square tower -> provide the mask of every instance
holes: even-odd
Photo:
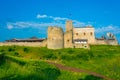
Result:
[[[73,25],[71,20],[67,20],[69,21],[66,21],[66,33],[68,31],[72,31],[73,29]]]
[[[66,21],[66,32],[64,34],[64,47],[67,48],[73,48],[73,25],[71,19],[70,21]]]

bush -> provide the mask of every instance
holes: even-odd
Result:
[[[8,50],[10,52],[15,51],[15,49],[11,47],[9,47]]]
[[[23,51],[27,53],[29,52],[29,49],[28,48],[24,48]]]
[[[0,53],[0,66],[4,61],[4,59],[5,53]]]
[[[81,80],[103,80],[105,79],[95,76],[91,75],[87,75],[84,79],[78,79]]]
[[[19,54],[20,53],[16,52],[15,51],[14,56],[18,56]]]

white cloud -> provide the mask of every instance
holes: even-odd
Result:
[[[68,20],[68,18],[57,17],[45,15],[42,15],[38,14],[37,17],[38,19],[43,18],[50,18],[54,20]]]
[[[73,23],[75,27],[82,27],[88,25],[86,23],[75,20],[73,20]]]
[[[7,24],[7,28],[10,29],[10,30],[15,28],[16,29],[31,28],[42,29],[43,27],[46,28],[49,26],[58,26],[63,28],[64,30],[65,28],[65,20],[64,22],[62,21],[53,21],[51,22],[43,22],[39,23],[33,22],[14,22],[16,23],[8,22]],[[101,34],[102,33],[111,32],[115,34],[120,34],[120,28],[118,26],[108,25],[109,26],[104,26],[97,28],[95,28],[95,33],[100,33]],[[89,24],[75,20],[73,20],[73,23],[74,27],[81,27],[89,25],[91,26],[93,25]]]
[[[58,23],[54,22],[48,23],[40,22],[42,23],[29,22],[20,22],[10,23],[11,22],[7,23],[7,28],[10,29],[17,28],[18,29],[27,28],[31,27],[29,28],[35,28],[39,29],[45,27],[51,26],[55,26],[64,27],[64,25],[65,24],[61,23],[56,22]]]
[[[14,27],[12,25],[8,24],[7,27],[8,29],[12,29]]]
[[[115,34],[116,34],[120,33],[120,28],[118,26],[108,25],[109,26],[105,26],[98,28],[96,28],[95,32],[98,33],[111,32]]]
[[[68,20],[68,18],[64,18],[58,17],[53,17],[54,20]]]
[[[37,16],[38,20],[40,18],[47,18],[49,16],[45,15],[42,15],[38,14]]]
[[[64,30],[65,28],[65,24],[66,20],[71,20],[69,18],[57,17],[45,15],[42,15],[38,14],[37,16],[38,20],[40,18],[48,18],[53,19],[48,22],[43,22],[39,23],[33,22],[17,22],[11,23],[13,22],[8,22],[7,25],[8,29],[18,28],[22,29],[20,28],[26,28],[30,27],[35,28],[39,28],[51,26],[59,26],[63,28]],[[73,22],[74,27],[81,27],[89,25],[93,26],[92,25],[87,23],[78,21],[76,20],[72,20]]]

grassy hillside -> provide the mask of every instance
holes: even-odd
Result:
[[[92,80],[96,80],[96,79],[100,80],[104,80],[100,78],[95,76],[83,73],[77,73],[68,71],[60,70],[54,66],[52,65],[47,64],[46,62],[37,60],[29,59],[25,59],[12,56],[8,55],[6,56],[5,54],[5,56],[1,58],[2,62],[0,65],[0,73],[3,73],[1,74],[0,75],[0,80],[89,80],[87,79]]]
[[[85,79],[88,80],[87,78],[91,78],[91,77],[89,74],[79,73],[72,72],[60,70],[53,66],[49,65],[43,61],[45,60],[54,61],[56,62],[64,65],[87,70],[96,72],[106,76],[115,80],[119,80],[120,78],[120,46],[110,46],[100,45],[98,46],[94,45],[93,47],[92,45],[90,50],[82,49],[68,49],[52,50],[45,48],[41,48],[16,46],[4,46],[0,47],[0,53],[5,54],[5,60],[2,59],[2,56],[0,56],[1,61],[0,64],[0,72],[4,73],[2,74],[0,74],[0,78],[5,78],[9,80],[11,77],[11,80],[18,79],[18,77],[23,80],[24,79],[28,79],[36,80],[34,79],[45,80],[85,80]],[[53,77],[51,79],[51,76],[55,76]],[[66,76],[71,76],[70,78]],[[92,77],[92,78],[96,78],[94,77]],[[50,69],[50,74],[49,72]],[[46,76],[47,74],[47,78]],[[52,74],[54,75],[51,75]],[[23,76],[24,75],[26,76]]]

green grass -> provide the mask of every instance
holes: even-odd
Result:
[[[19,66],[19,69],[18,72],[21,76],[23,72],[23,74],[30,73],[29,70],[30,72],[33,68],[33,72],[35,72],[33,67],[32,65],[34,64],[28,63],[32,60],[41,61],[48,60],[52,61],[56,61],[56,62],[64,65],[73,67],[87,70],[96,72],[106,76],[115,80],[119,80],[120,78],[120,46],[102,45],[92,45],[90,50],[82,49],[69,49],[71,48],[65,49],[53,50],[45,48],[33,47],[14,46],[4,46],[0,47],[0,53],[2,53],[10,57],[6,59],[9,59],[15,62],[16,63],[10,63],[11,69],[17,69],[12,66],[12,65],[15,64]],[[76,73],[64,71],[58,70],[60,71],[60,75],[56,76],[58,77],[52,80],[58,80],[82,80],[86,78],[91,78],[92,76],[88,74],[80,73]],[[17,60],[13,58],[13,57],[17,57],[19,59],[23,58],[22,59],[26,60],[25,62],[21,60]],[[1,66],[6,66],[9,64],[7,63],[4,64],[0,66],[0,71],[4,70],[5,69],[1,69]],[[47,62],[46,64],[41,64],[41,65],[44,69],[44,65],[48,65]],[[44,73],[44,70],[42,74],[41,72],[41,75],[48,75]],[[43,77],[40,79],[46,80],[48,80]],[[37,77],[38,74],[37,74],[32,75]],[[65,77],[69,75],[72,78]],[[25,65],[27,64],[26,63],[30,65],[29,67]],[[19,72],[19,71],[23,71],[21,70],[25,70],[27,71]],[[40,67],[40,65],[35,66],[38,67]],[[50,67],[48,66],[47,66],[48,68]],[[9,74],[9,69],[8,72]],[[47,79],[50,80],[52,79]],[[11,57],[9,56],[13,56]],[[44,63],[43,61],[42,63]],[[1,78],[1,74],[0,76]],[[13,71],[14,73],[14,70]],[[12,73],[11,74],[12,76]]]
[[[68,71],[62,71],[60,70],[54,66],[50,65],[43,61],[41,61],[30,59],[29,60],[27,59],[20,58],[12,56],[9,55],[8,57],[8,55],[4,57],[5,62],[0,65],[0,73],[3,73],[1,74],[0,75],[0,80],[62,80],[60,79],[65,80],[77,80],[81,78],[83,78],[87,75],[86,74],[78,73],[73,73],[75,72],[72,73]],[[67,76],[72,76],[70,77],[65,77]]]

